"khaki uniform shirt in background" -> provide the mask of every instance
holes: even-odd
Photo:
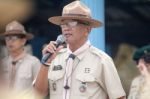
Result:
[[[130,89],[130,93],[129,94],[128,99],[150,99],[150,86],[146,84],[146,82],[144,77],[140,75],[141,76],[136,77],[132,82]]]
[[[76,57],[74,61],[73,71],[72,75],[72,79],[71,88],[68,90],[71,90],[70,95],[70,99],[106,99],[108,95],[109,97],[109,99],[116,99],[120,97],[125,96],[125,93],[123,89],[117,72],[113,62],[111,58],[103,52],[98,49],[97,49],[92,46],[91,47]],[[60,51],[60,52],[52,63],[49,69],[48,77],[49,81],[49,95],[50,95],[49,99],[61,99],[63,96],[64,82],[64,78],[66,63],[67,59],[69,55],[66,49],[64,49]]]
[[[24,57],[17,62],[15,68],[16,66],[16,74],[13,88],[16,90],[21,91],[21,90],[25,90],[31,88],[32,88],[32,83],[35,78],[37,75],[41,65],[40,61],[35,57],[31,55],[26,53],[25,57]],[[4,57],[3,63],[5,74],[6,79],[9,83],[10,80],[9,77],[11,72],[12,60],[10,56],[9,56],[5,58]]]
[[[32,89],[17,92],[10,90],[4,89],[0,89],[0,99],[45,99],[41,96],[38,95],[40,94],[37,94],[34,90],[30,90]]]

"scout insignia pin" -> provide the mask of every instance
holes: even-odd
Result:
[[[80,92],[82,92],[82,93],[86,91],[87,85],[86,87],[86,82],[82,82],[79,88]]]
[[[57,88],[55,81],[53,84],[52,82],[52,87],[55,92],[56,90],[56,86]]]

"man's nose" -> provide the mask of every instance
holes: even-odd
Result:
[[[71,28],[69,26],[65,25],[62,29],[64,31],[70,31]]]

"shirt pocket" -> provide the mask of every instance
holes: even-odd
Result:
[[[50,90],[50,94],[53,95],[58,94],[62,94],[63,90],[63,84],[64,74],[65,74],[64,70],[59,70],[57,71],[52,71],[49,73],[48,74],[49,84]]]
[[[76,91],[75,92],[77,95],[89,97],[91,96],[99,90],[99,85],[97,81],[96,82],[96,77],[95,77],[91,74],[81,74],[79,75],[80,74],[76,75],[76,80],[77,82],[76,87]]]
[[[27,87],[31,86],[32,84],[33,78],[32,77],[32,73],[30,72],[23,72],[19,74],[18,77],[20,79],[17,79],[17,84],[22,83],[22,86]]]

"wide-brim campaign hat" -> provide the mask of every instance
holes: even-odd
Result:
[[[23,25],[17,21],[14,21],[6,25],[6,28],[4,33],[0,33],[2,34],[0,36],[3,37],[13,35],[22,35],[23,36],[28,40],[32,39],[34,37],[31,33],[27,33],[25,30]]]
[[[88,23],[88,25],[94,28],[99,27],[103,24],[99,21],[91,18],[91,10],[84,4],[80,1],[75,1],[67,5],[63,8],[62,16],[58,16],[50,17],[48,20],[52,23],[58,25],[59,25],[63,24],[64,20],[78,20]]]

